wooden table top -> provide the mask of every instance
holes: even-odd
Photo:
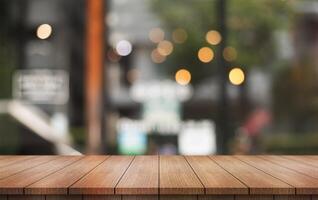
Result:
[[[0,195],[87,195],[91,194],[98,195],[182,195],[296,195],[309,195],[318,194],[318,156],[0,156]]]

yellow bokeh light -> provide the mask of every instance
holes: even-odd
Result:
[[[52,27],[48,24],[41,24],[37,29],[37,30],[36,34],[39,39],[47,39],[52,33]]]
[[[245,75],[242,69],[238,68],[233,68],[229,73],[229,78],[230,82],[234,85],[239,85],[243,83],[245,79]]]
[[[177,71],[175,75],[175,79],[178,84],[182,85],[186,85],[190,83],[191,79],[191,74],[188,70],[184,69],[181,69]]]
[[[206,36],[206,40],[209,44],[214,45],[216,45],[220,43],[222,39],[222,37],[218,31],[212,30],[208,32],[207,32]]]
[[[199,60],[205,63],[207,63],[211,61],[212,61],[213,57],[214,59],[214,54],[212,49],[208,47],[202,47],[198,52],[198,56]]]
[[[158,43],[163,40],[164,40],[164,38],[165,34],[163,30],[159,28],[154,28],[150,30],[149,34],[149,38],[152,42],[157,43]]]
[[[231,47],[226,47],[223,51],[223,56],[225,60],[230,62],[236,60],[237,56],[237,52],[235,48]]]
[[[164,56],[167,56],[171,54],[173,50],[173,44],[169,41],[166,40],[159,42],[157,49],[160,54]]]
[[[159,50],[155,49],[151,52],[151,58],[154,63],[161,63],[165,61],[166,60],[166,56],[161,55],[158,51]]]
[[[176,29],[175,29],[172,34],[172,38],[174,42],[180,44],[185,42],[188,36],[186,31],[184,29],[180,28]]]

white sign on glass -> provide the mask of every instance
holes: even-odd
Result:
[[[67,72],[63,70],[39,69],[32,69],[28,70],[20,70],[15,73],[13,79],[13,95],[16,99],[36,104],[63,104],[67,103],[69,96],[69,76]]]
[[[215,154],[216,152],[216,143],[215,126],[213,122],[209,120],[204,120],[202,121],[188,121],[182,128],[178,138],[179,153],[183,155],[204,155]]]

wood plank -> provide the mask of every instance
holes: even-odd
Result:
[[[24,186],[25,187],[41,179],[50,174],[55,172],[60,169],[80,159],[82,157],[76,156],[60,156],[55,159],[32,168],[23,171],[8,177],[0,180],[0,194],[23,194],[24,190]]]
[[[267,160],[262,159],[258,157],[252,156],[235,156],[239,159],[256,168],[265,172],[266,173],[279,179],[296,188],[296,194],[318,194],[318,179],[313,178],[299,173],[295,171],[281,166],[271,162]]]
[[[46,200],[82,200],[82,196],[80,195],[47,195],[45,199]]]
[[[157,195],[123,195],[122,198],[122,200],[158,200],[159,198],[159,196]]]
[[[221,195],[228,194],[226,195],[233,194],[248,194],[248,188],[237,179],[214,162],[210,158],[206,156],[187,156],[185,157],[205,187],[205,194],[217,194]]]
[[[318,157],[314,156],[188,156],[138,156],[134,158],[127,156],[85,156],[81,157],[67,156],[53,156],[25,157],[26,159],[13,162],[10,156],[1,157],[0,162],[9,159],[10,164],[0,168],[0,177],[6,176],[0,180],[0,200],[6,200],[11,199],[18,200],[22,199],[33,200],[43,199],[50,200],[60,199],[67,200],[159,200],[158,189],[163,200],[177,199],[222,200],[245,199],[274,200],[301,200],[318,199],[318,195],[310,196],[312,194],[318,194],[318,178],[314,178],[317,169]],[[236,188],[245,190],[246,194],[238,194],[230,189],[236,190]],[[247,187],[252,195],[247,195]],[[209,195],[209,188],[213,191]],[[84,190],[91,191],[85,194]],[[27,196],[22,195],[24,191]],[[205,190],[207,195],[203,195]]]
[[[214,196],[210,195],[199,195],[198,198],[198,200],[234,200],[235,198],[235,196],[231,195],[212,195]]]
[[[14,163],[10,165],[0,168],[0,179],[3,179],[12,175],[20,172],[27,169],[32,168],[44,163],[48,162],[57,158],[58,157],[52,156],[37,156],[39,157],[34,157],[30,159],[24,160],[20,162]]]
[[[115,192],[117,194],[123,194],[130,195],[137,194],[141,195],[158,194],[159,192],[159,156],[137,156],[134,160],[116,187]]]
[[[270,195],[237,195],[239,196],[235,196],[235,200],[274,200],[274,196]]]
[[[80,160],[64,168],[29,186],[25,188],[25,194],[41,194],[58,195],[58,194],[62,195],[68,193],[68,188],[81,178],[88,173],[97,166],[107,159],[107,156],[86,156]]]
[[[197,197],[197,195],[183,195],[185,196],[179,195],[161,195],[160,198],[160,200],[195,200],[199,199]]]
[[[318,167],[318,157],[316,156],[283,156],[283,157],[293,160],[297,161],[304,164],[309,165],[316,167]]]
[[[160,170],[159,175],[160,194],[180,194],[178,195],[187,194],[204,194],[204,188],[200,181],[187,162],[184,157],[178,156],[159,156]]]
[[[121,196],[120,195],[114,196],[116,195],[84,195],[83,198],[83,200],[121,200]]]
[[[288,159],[288,157],[278,156],[259,156],[263,159],[265,159],[283,167],[291,169],[298,172],[314,178],[318,178],[318,168],[310,165],[299,162],[294,160]]]
[[[35,158],[35,156],[2,156],[2,159],[0,161],[0,167],[2,167],[14,164],[15,163],[17,163],[28,159]]]
[[[318,160],[318,155],[305,155],[301,156],[294,156],[297,157],[301,157],[308,158],[314,160]]]
[[[69,188],[69,194],[94,194],[96,195],[101,194],[115,194],[115,187],[124,173],[127,169],[129,165],[132,161],[134,157],[130,156],[112,156],[109,158],[96,168],[84,177]]]
[[[8,200],[45,200],[45,196],[39,195],[26,195],[28,196],[22,195],[9,195],[8,198]]]
[[[277,195],[273,198],[276,200],[311,200],[311,196],[309,195],[298,195],[294,196],[293,194],[293,196],[289,195]]]
[[[212,159],[222,167],[250,188],[250,194],[295,194],[295,189],[291,186],[283,182],[278,179],[271,176],[233,157],[225,156],[211,156],[210,158]]]

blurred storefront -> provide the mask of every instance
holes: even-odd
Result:
[[[2,26],[0,30],[0,98],[0,130],[0,154],[70,154],[87,153],[136,154],[173,154],[202,155],[224,153],[254,154],[259,153],[313,153],[318,150],[317,101],[317,31],[318,17],[317,2],[309,0],[304,1],[284,0],[262,0],[258,2],[241,0],[190,0],[184,1],[152,0],[99,0],[102,13],[97,25],[90,21],[89,2],[95,0],[28,0],[21,2],[17,0],[1,0],[0,5]],[[90,59],[100,58],[101,64],[100,68],[89,68]],[[101,35],[94,36],[95,32],[89,34],[89,27],[96,27]],[[90,92],[91,84],[96,84],[97,89]],[[90,100],[90,94],[96,95],[98,99]],[[90,128],[95,121],[95,128]],[[90,43],[95,42],[97,48]]]

